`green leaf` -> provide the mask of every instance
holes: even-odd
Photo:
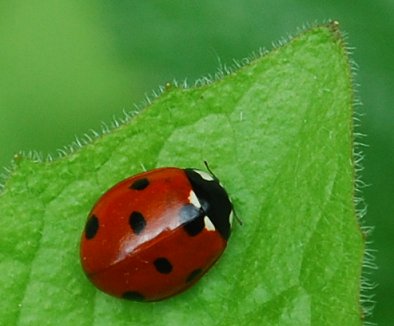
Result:
[[[214,82],[187,89],[171,86],[136,116],[71,153],[50,163],[18,157],[0,196],[0,282],[3,298],[0,303],[0,325],[14,325],[73,324],[86,325],[360,325],[360,278],[364,245],[354,206],[354,180],[352,107],[353,99],[351,70],[342,38],[335,23],[309,29],[284,45]],[[79,239],[90,207],[106,189],[118,181],[142,170],[161,166],[202,167],[205,159],[226,187],[244,224],[235,226],[225,254],[207,275],[191,289],[176,297],[157,303],[130,302],[110,297],[96,290],[85,278],[79,263]]]

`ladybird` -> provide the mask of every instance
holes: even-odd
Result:
[[[136,301],[157,301],[173,296],[186,290],[198,281],[220,257],[225,249],[230,236],[233,211],[233,206],[226,191],[207,166],[209,173],[200,170],[189,168],[184,169],[172,167],[159,168],[138,174],[121,181],[106,192],[96,203],[89,214],[81,237],[80,254],[81,265],[88,278],[98,289],[113,296]]]

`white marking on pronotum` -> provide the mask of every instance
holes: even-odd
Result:
[[[201,208],[201,205],[197,197],[194,192],[195,191],[190,191],[188,199],[191,204],[198,208]]]
[[[205,180],[208,181],[213,181],[214,179],[212,175],[203,171],[197,170],[193,170],[197,173]]]
[[[229,216],[229,221],[230,225],[232,225],[234,216],[234,212],[232,209]]]
[[[215,231],[215,227],[207,215],[206,217],[205,215],[204,220],[205,228],[209,231]]]

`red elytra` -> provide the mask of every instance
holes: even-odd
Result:
[[[80,257],[83,270],[91,282],[99,289],[113,296],[140,301],[158,301],[182,292],[197,282],[219,258],[226,247],[231,231],[232,205],[228,195],[215,176],[199,170],[168,167],[148,171],[123,180],[107,191],[98,201],[89,214],[81,240]]]

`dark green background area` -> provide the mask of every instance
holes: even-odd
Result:
[[[91,129],[101,130],[101,121],[110,122],[113,117],[121,117],[123,110],[130,111],[158,86],[174,79],[192,84],[200,77],[215,73],[219,66],[232,66],[232,58],[241,59],[262,47],[268,49],[306,23],[323,22],[330,18],[338,20],[343,31],[347,32],[349,44],[354,49],[352,57],[358,65],[356,82],[361,85],[357,88],[363,105],[356,109],[362,114],[360,131],[368,136],[362,140],[367,146],[363,150],[365,154],[363,180],[369,186],[362,190],[368,206],[367,224],[375,226],[372,248],[377,249],[376,262],[379,268],[370,278],[380,285],[375,289],[377,303],[372,320],[386,326],[391,323],[391,302],[394,290],[392,254],[394,222],[393,218],[394,204],[392,197],[394,193],[394,115],[391,103],[394,103],[394,61],[391,56],[394,51],[394,2],[390,0],[370,1],[323,1],[301,0],[259,1],[255,0],[235,1],[116,1],[91,0],[82,2],[74,0],[59,2],[42,0],[17,3],[0,2],[0,166],[9,166],[13,154],[21,150],[35,150],[56,156],[56,151]]]

